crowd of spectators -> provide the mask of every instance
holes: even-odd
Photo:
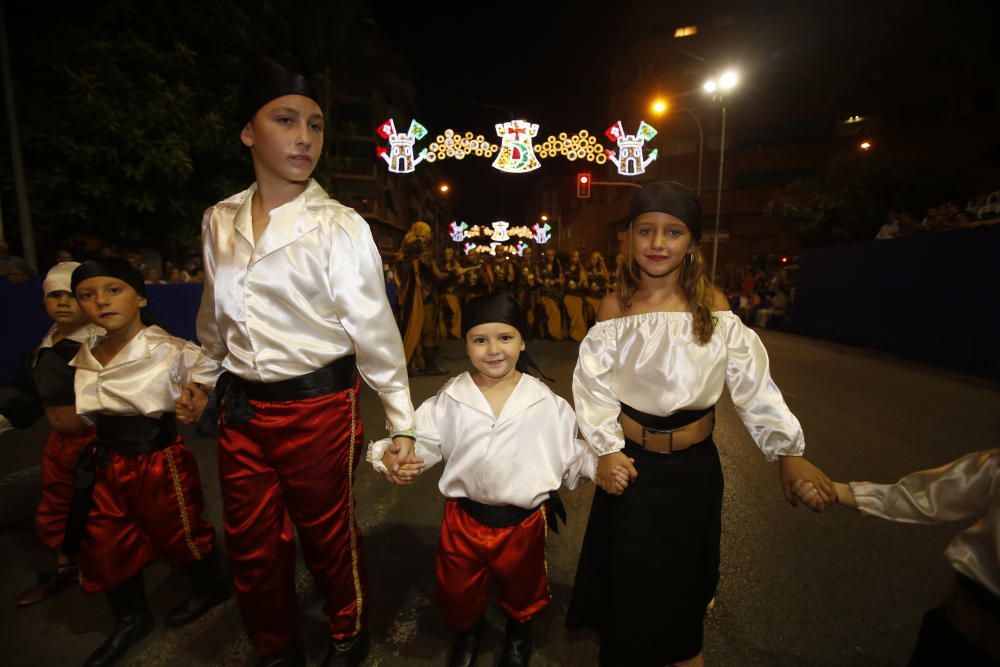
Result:
[[[909,213],[894,211],[889,213],[886,223],[881,226],[875,237],[876,241],[917,235],[930,232],[937,232],[972,228],[1000,223],[1000,218],[986,219],[978,219],[970,210],[963,210],[959,205],[952,202],[948,202],[935,207],[929,208],[919,223]]]
[[[730,271],[729,276],[720,286],[724,289],[732,309],[747,325],[760,328],[782,328],[787,325],[788,309],[795,296],[795,288],[788,269],[784,266],[755,267],[747,265]]]

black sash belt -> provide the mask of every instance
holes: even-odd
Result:
[[[504,505],[496,506],[483,504],[464,497],[456,499],[460,507],[472,518],[479,523],[494,528],[503,528],[518,524],[534,513],[538,508],[527,509],[511,505]],[[545,509],[548,526],[554,532],[559,533],[558,523],[560,519],[564,524],[566,520],[566,512],[565,507],[557,491],[551,491]]]
[[[73,489],[61,551],[68,556],[73,557],[78,550],[84,534],[89,513],[91,507],[97,467],[106,467],[109,462],[109,452],[113,451],[124,456],[139,456],[164,449],[176,440],[176,429],[175,414],[166,412],[160,417],[99,415],[97,421],[97,433],[95,439],[82,450],[74,470]]]
[[[332,394],[352,388],[355,384],[356,372],[356,355],[349,355],[336,360],[328,366],[294,378],[271,383],[258,383],[245,380],[227,372],[221,375],[216,386],[216,402],[225,408],[225,419],[228,424],[237,425],[250,421],[255,415],[250,400],[270,402],[299,400]]]
[[[622,402],[620,411],[646,429],[662,431],[679,429],[695,422],[714,411],[715,406],[698,410],[680,410],[668,416],[651,415],[640,411]]]

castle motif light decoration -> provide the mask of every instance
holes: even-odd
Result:
[[[409,130],[405,133],[397,133],[394,123],[394,119],[390,118],[381,124],[377,130],[380,137],[389,141],[390,147],[388,151],[382,146],[376,146],[376,155],[385,160],[390,171],[394,173],[413,173],[416,166],[427,157],[427,148],[423,149],[418,156],[414,157],[413,151],[415,142],[421,139],[427,134],[427,130],[415,120],[411,120]]]
[[[645,142],[654,138],[658,132],[651,126],[642,120],[635,135],[626,135],[620,120],[606,130],[605,135],[617,144],[620,154],[616,155],[614,151],[607,150],[607,158],[617,167],[619,175],[634,176],[644,173],[646,168],[658,155],[658,149],[654,149],[647,158],[643,157],[643,147]]]

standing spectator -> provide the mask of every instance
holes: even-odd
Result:
[[[0,277],[7,277],[7,273],[14,269],[20,270],[15,278],[7,278],[12,282],[26,282],[28,275],[30,275],[30,267],[23,258],[15,256],[9,254],[9,246],[6,240],[0,238]]]

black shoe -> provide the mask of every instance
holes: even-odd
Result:
[[[166,616],[166,623],[167,627],[176,627],[190,623],[199,618],[213,608],[227,600],[230,592],[218,577],[217,557],[214,552],[208,556],[188,566],[187,571],[192,583],[192,590],[186,598]]]
[[[168,614],[165,621],[166,627],[176,627],[188,624],[196,620],[215,607],[225,602],[229,597],[229,590],[220,582],[216,582],[210,589],[194,588],[185,599]]]
[[[448,667],[472,667],[476,664],[480,643],[484,629],[484,620],[480,619],[471,629],[458,632],[454,641],[448,663]]]
[[[111,634],[99,648],[89,656],[85,663],[85,667],[109,667],[123,657],[131,646],[150,633],[153,627],[153,619],[147,608],[143,582],[141,573],[107,593],[108,600],[116,619],[114,629]]]
[[[296,641],[278,653],[260,657],[256,667],[306,667],[305,657],[300,643]]]
[[[13,602],[16,607],[23,607],[35,604],[64,589],[77,584],[78,580],[78,569],[76,564],[59,566],[57,570],[43,573],[40,577],[38,583],[18,595]]]
[[[363,629],[360,633],[353,637],[341,640],[331,639],[328,652],[320,667],[354,667],[361,664],[367,656],[369,648],[369,638],[367,629]]]
[[[506,630],[506,640],[502,655],[499,663],[500,667],[525,667],[529,664],[532,651],[531,626],[531,620],[521,623],[513,619],[508,619]]]

